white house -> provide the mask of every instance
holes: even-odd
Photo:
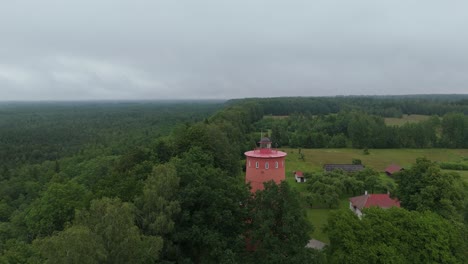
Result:
[[[306,180],[301,171],[295,171],[294,174],[296,182],[301,183],[306,182]]]

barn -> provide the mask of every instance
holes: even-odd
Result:
[[[400,171],[404,169],[403,168],[395,164],[393,164],[389,165],[385,170],[385,172],[388,176],[392,176],[395,172],[396,173]]]

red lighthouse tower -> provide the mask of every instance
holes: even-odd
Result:
[[[272,180],[277,184],[285,179],[285,157],[287,153],[271,148],[271,142],[269,138],[263,137],[259,143],[261,148],[245,152],[246,160],[246,183],[250,182],[252,188],[251,191],[253,193],[264,188],[263,183]]]

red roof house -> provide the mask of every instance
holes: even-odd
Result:
[[[375,206],[386,209],[392,207],[400,207],[400,202],[396,199],[392,199],[389,194],[367,194],[366,190],[366,194],[361,196],[352,197],[349,199],[350,203],[350,209],[354,212],[359,216],[363,215],[362,214],[362,209],[371,207]]]
[[[295,171],[294,174],[296,182],[300,183],[302,182],[306,182],[306,180],[301,171]]]
[[[389,176],[393,175],[393,174],[402,170],[402,168],[400,166],[393,164],[389,166],[385,169],[385,173]]]

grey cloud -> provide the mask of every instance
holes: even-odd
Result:
[[[201,0],[197,1],[145,1],[101,0],[61,1],[57,0],[31,1],[18,0],[2,3],[0,14],[0,100],[112,99],[229,98],[260,96],[312,96],[348,94],[467,93],[468,47],[468,16],[468,1],[408,1],[398,0],[377,1],[367,0],[345,1],[332,0],[312,1],[246,1]]]

